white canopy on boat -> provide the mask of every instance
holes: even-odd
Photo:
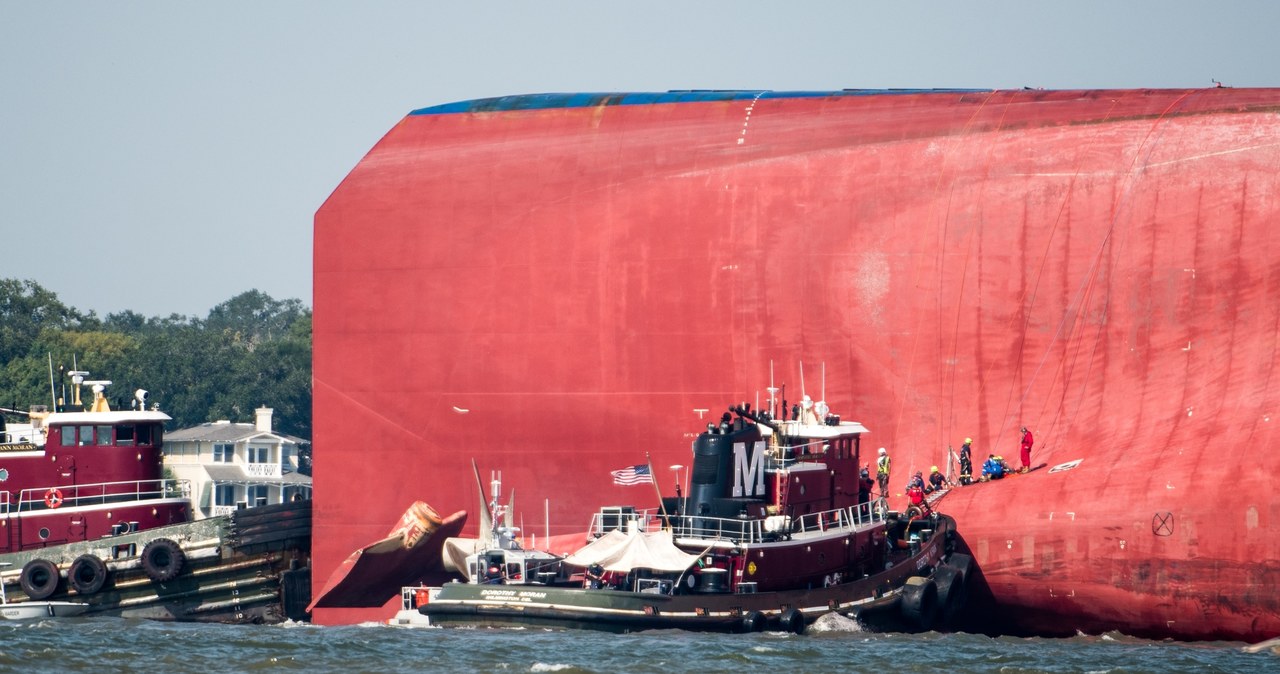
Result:
[[[697,555],[687,553],[674,546],[671,532],[667,530],[645,533],[634,532],[626,533],[615,529],[564,559],[565,563],[585,567],[596,563],[608,571],[626,573],[638,568],[669,572],[681,572],[693,565],[698,559]]]

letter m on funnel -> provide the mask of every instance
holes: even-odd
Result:
[[[732,497],[753,496],[761,496],[765,494],[763,457],[766,444],[762,439],[754,443],[754,450],[748,460],[746,447],[745,443],[734,443],[734,486],[732,492]]]

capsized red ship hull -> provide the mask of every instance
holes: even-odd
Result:
[[[1019,425],[1036,432],[1033,462],[1074,466],[956,490],[943,501],[981,570],[985,629],[1054,634],[1115,629],[1135,635],[1255,641],[1280,635],[1277,416],[1280,405],[1276,347],[1280,322],[1280,113],[1280,89],[1100,91],[707,92],[512,97],[430,108],[409,114],[358,164],[317,213],[315,231],[315,578],[320,579],[420,498],[443,510],[476,507],[468,463],[499,470],[521,499],[526,533],[580,531],[600,504],[655,505],[651,489],[613,486],[608,471],[651,460],[669,495],[695,435],[729,404],[762,400],[771,377],[792,403],[805,393],[871,428],[866,447],[888,446],[894,461],[893,490],[900,494],[908,474],[945,461],[946,449],[972,436],[978,464],[993,450],[1016,463]],[[316,611],[320,623],[387,617],[390,606],[376,612]]]

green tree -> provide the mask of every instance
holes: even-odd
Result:
[[[73,369],[89,371],[91,378],[114,381],[107,395],[114,408],[127,408],[136,388],[149,390],[149,400],[171,416],[170,430],[221,419],[253,422],[255,408],[266,405],[275,409],[275,429],[307,439],[311,431],[311,312],[298,299],[278,301],[254,289],[215,306],[206,319],[176,315],[148,318],[130,310],[100,318],[64,306],[53,293],[30,281],[0,280],[0,406],[25,410],[32,403],[50,403],[56,397],[69,397],[66,373]]]
[[[293,322],[304,314],[309,314],[300,301],[295,299],[278,301],[257,290],[250,290],[214,307],[205,322],[206,329],[227,333],[238,343],[242,343],[251,351],[259,344],[286,336]]]
[[[0,279],[0,364],[0,406],[26,411],[31,404],[52,404],[53,388],[50,383],[49,355],[85,327],[93,325],[95,321],[59,302],[56,294],[29,280]],[[90,339],[81,343],[89,346],[94,340]],[[54,385],[61,384],[55,377]]]

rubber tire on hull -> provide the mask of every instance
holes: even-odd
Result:
[[[101,591],[108,578],[108,570],[104,562],[93,554],[85,554],[78,557],[72,564],[68,573],[68,581],[70,585],[79,595],[91,595]]]
[[[907,622],[924,631],[928,631],[932,628],[938,612],[938,600],[937,585],[932,581],[918,576],[908,579],[908,584],[904,587],[901,606],[902,613]]]
[[[744,616],[742,620],[742,631],[747,633],[754,632],[760,632],[764,630],[767,622],[766,616],[761,611],[751,611]]]
[[[943,621],[950,623],[962,609],[967,599],[968,591],[966,574],[963,570],[943,565],[934,575],[934,580],[937,586],[938,600],[938,611]]]
[[[59,587],[60,577],[57,566],[50,561],[43,559],[34,559],[24,565],[20,577],[20,585],[30,600],[44,600],[55,593]]]
[[[782,631],[791,632],[798,635],[803,634],[806,628],[806,622],[802,612],[795,608],[790,608],[781,614],[779,621],[779,626]]]
[[[148,577],[155,582],[167,582],[172,580],[180,574],[186,561],[185,556],[177,543],[169,539],[161,538],[153,540],[146,544],[141,554],[142,565]]]

